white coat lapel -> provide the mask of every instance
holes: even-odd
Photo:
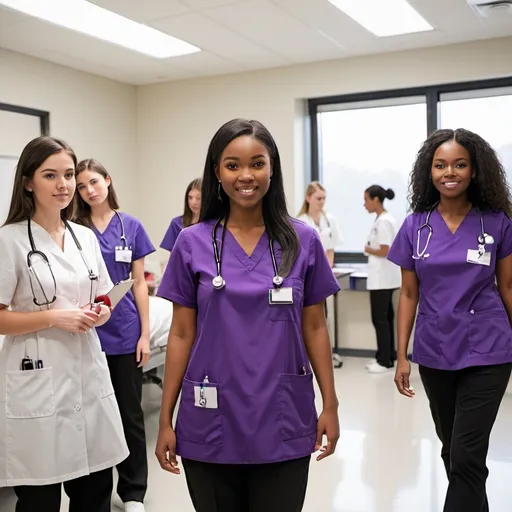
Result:
[[[46,230],[32,221],[31,223],[33,236],[35,244],[37,250],[50,254],[69,269],[74,271],[74,258],[72,257],[73,251],[73,247],[77,250],[72,237],[67,229],[64,236],[64,251],[61,249]]]

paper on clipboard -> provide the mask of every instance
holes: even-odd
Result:
[[[129,280],[122,281],[118,283],[106,294],[109,298],[111,303],[111,307],[113,310],[131,288],[136,281],[133,279],[127,279]]]

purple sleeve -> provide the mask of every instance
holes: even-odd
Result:
[[[175,244],[178,236],[182,229],[181,217],[175,217],[171,222],[168,228],[160,245],[161,248],[169,251],[170,252],[172,251]]]
[[[134,239],[134,243],[132,247],[132,260],[135,261],[140,259],[156,251],[146,232],[143,226],[139,223],[136,228],[136,231]]]
[[[497,248],[497,260],[503,259],[509,256],[512,252],[512,220],[508,218],[504,213],[501,231],[501,238],[499,244]]]
[[[192,251],[186,230],[181,232],[176,241],[164,273],[156,295],[186,307],[194,309],[197,307],[197,295],[195,278],[192,266]]]
[[[309,245],[308,264],[304,288],[304,307],[306,307],[321,303],[330,296],[337,293],[340,289],[339,285],[330,266],[319,236],[316,231],[313,231]]]
[[[388,260],[405,269],[411,271],[415,271],[415,261],[413,258],[413,243],[412,241],[413,225],[412,221],[414,217],[411,215],[406,218],[396,236],[389,250],[387,257]]]

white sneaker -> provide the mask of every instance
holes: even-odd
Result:
[[[371,366],[377,363],[377,360],[376,359],[372,359],[368,361],[367,362],[365,366],[367,369]]]
[[[145,508],[143,503],[139,502],[131,501],[125,503],[125,507],[124,508],[126,512],[145,512]]]
[[[385,373],[389,372],[394,369],[392,368],[387,368],[375,362],[374,364],[367,367],[368,372],[376,374],[381,373]]]

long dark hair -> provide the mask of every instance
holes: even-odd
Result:
[[[253,137],[266,147],[271,161],[272,171],[272,177],[269,188],[262,201],[263,216],[268,236],[280,244],[282,251],[282,255],[279,268],[279,272],[282,277],[287,276],[293,265],[299,252],[299,242],[297,234],[291,223],[287,208],[283,182],[281,163],[279,152],[275,141],[267,128],[258,121],[241,119],[233,119],[222,126],[216,133],[210,143],[207,154],[203,176],[201,208],[199,221],[214,219],[225,218],[229,216],[230,206],[229,198],[218,184],[215,167],[219,165],[223,151],[230,142],[241,136],[249,136]]]
[[[189,206],[188,200],[188,196],[191,190],[197,190],[201,191],[202,183],[202,178],[197,178],[188,184],[185,194],[184,207],[184,211],[182,224],[183,228],[190,226],[192,223],[193,217],[193,213]]]
[[[378,198],[381,203],[383,203],[385,199],[392,200],[395,196],[394,192],[391,188],[385,189],[379,185],[373,185],[368,187],[365,191],[371,199]]]
[[[75,154],[71,147],[65,142],[56,138],[46,136],[42,136],[34,139],[27,144],[23,150],[19,159],[15,173],[14,182],[9,211],[6,219],[4,225],[14,224],[25,220],[34,215],[35,211],[35,205],[33,193],[25,189],[27,182],[33,179],[35,172],[44,162],[48,158],[53,155],[65,151],[72,158],[75,169],[77,165],[77,159]],[[73,200],[67,207],[61,210],[61,219],[66,220],[71,218],[73,214]]]
[[[113,211],[119,209],[119,204],[112,180],[109,174],[103,165],[98,161],[91,158],[82,160],[78,163],[76,173],[77,178],[81,172],[88,171],[94,172],[99,174],[105,179],[110,178],[111,182],[108,188],[108,193],[107,200],[110,207]],[[91,227],[91,207],[83,200],[78,191],[75,195],[76,208],[75,209],[75,221],[88,227]]]
[[[431,170],[434,155],[439,146],[451,140],[455,141],[466,149],[469,153],[471,166],[474,176],[467,190],[468,199],[473,206],[483,211],[503,211],[510,217],[512,213],[512,201],[505,171],[495,151],[482,137],[470,131],[463,129],[444,129],[433,132],[422,145],[411,173],[410,192],[409,200],[413,212],[424,212],[430,210],[440,198],[440,194],[431,181]]]

